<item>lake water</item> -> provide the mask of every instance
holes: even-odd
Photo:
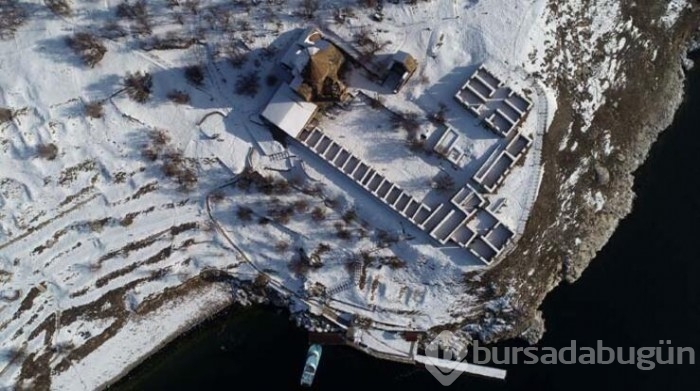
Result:
[[[557,287],[542,304],[548,330],[539,345],[557,348],[567,347],[574,338],[579,346],[595,346],[597,340],[602,340],[606,346],[617,347],[659,346],[659,340],[672,340],[671,346],[692,346],[700,356],[700,188],[700,111],[700,66],[690,74],[687,98],[672,127],[662,134],[643,167],[636,174],[635,190],[638,194],[632,214],[622,222],[612,238],[577,283]],[[284,313],[272,309],[255,308],[234,311],[207,323],[154,356],[113,388],[120,390],[238,390],[251,388],[289,390],[297,388],[307,346],[306,333],[293,327]],[[700,390],[700,364],[659,366],[649,371],[642,371],[631,365],[520,365],[505,366],[509,375],[505,382],[461,376],[452,388],[484,390],[588,390],[595,389],[674,390]],[[425,369],[378,360],[346,347],[327,346],[324,351],[313,389],[324,390],[373,390],[379,388],[409,390],[441,389],[440,385]],[[526,346],[518,341],[498,346]]]

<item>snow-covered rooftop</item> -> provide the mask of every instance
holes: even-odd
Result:
[[[317,105],[313,103],[305,101],[294,92],[288,84],[283,84],[277,91],[261,114],[265,119],[292,137],[296,137],[306,125],[310,121],[317,109]]]

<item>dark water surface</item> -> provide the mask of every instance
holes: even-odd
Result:
[[[543,304],[547,331],[539,346],[566,347],[575,339],[578,346],[595,346],[597,340],[602,340],[606,346],[623,347],[659,346],[659,340],[671,340],[673,346],[694,346],[700,362],[700,196],[700,66],[690,76],[687,98],[672,127],[663,133],[652,149],[650,157],[636,175],[635,189],[638,195],[631,215],[622,222],[612,238],[577,283],[556,288]],[[307,345],[305,333],[294,328],[283,313],[268,309],[258,308],[232,311],[214,320],[155,355],[114,388],[120,390],[237,390],[254,388],[288,390],[297,389]],[[508,379],[504,382],[461,376],[451,389],[504,390],[700,390],[700,363],[693,365],[666,365],[644,372],[631,365],[507,365]],[[424,369],[374,359],[350,348],[329,346],[325,348],[313,389],[322,390],[374,390],[378,388],[408,390],[441,389],[440,384]],[[515,342],[503,346],[526,346]]]

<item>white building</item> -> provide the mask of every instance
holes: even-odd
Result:
[[[283,131],[293,138],[296,138],[313,117],[318,107],[316,104],[304,101],[288,84],[283,84],[278,89],[264,110],[261,115],[265,120]]]

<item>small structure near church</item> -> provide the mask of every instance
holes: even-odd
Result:
[[[384,81],[384,85],[390,88],[394,93],[398,93],[401,89],[415,72],[418,64],[414,57],[407,53],[399,50],[393,57],[391,62],[388,67],[388,71]]]

